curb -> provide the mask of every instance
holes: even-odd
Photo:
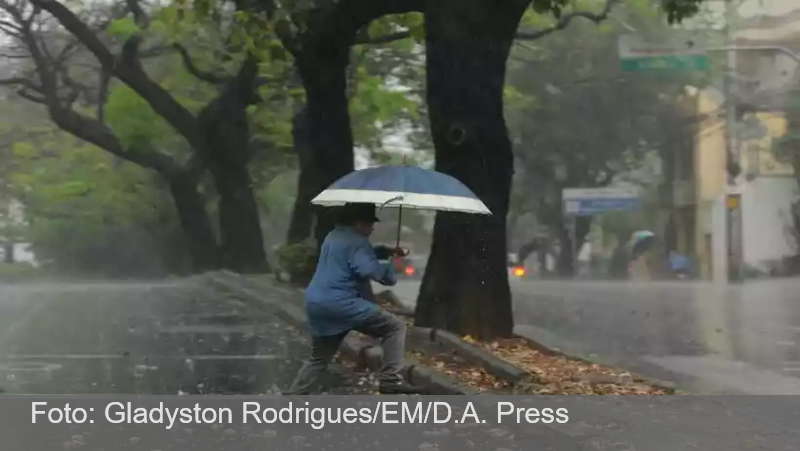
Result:
[[[430,336],[431,341],[452,351],[456,354],[473,364],[481,366],[488,372],[494,376],[512,383],[512,384],[519,384],[532,376],[528,371],[522,369],[499,358],[478,346],[472,344],[465,341],[458,336],[448,331],[437,329],[431,329]]]
[[[267,304],[277,309],[273,313],[282,320],[299,329],[307,329],[305,313],[300,302],[279,304],[272,301],[259,294],[253,286],[255,283],[237,274],[227,271],[221,271],[215,274],[208,274],[206,278],[211,285],[239,294],[248,301],[259,304]],[[406,358],[406,365],[403,371],[403,375],[409,383],[425,387],[429,395],[476,395],[481,393],[470,387],[461,386],[455,379],[437,372],[411,359]],[[340,352],[350,360],[355,362],[359,367],[374,370],[379,369],[382,365],[382,349],[370,341],[355,335],[349,334],[343,341],[340,347]],[[301,297],[301,291],[297,290],[293,293],[288,290],[279,290],[287,295]],[[413,340],[418,336],[410,329],[407,338]]]
[[[414,326],[411,333],[426,341],[434,343],[456,354],[472,364],[482,367],[490,374],[498,378],[509,382],[515,385],[525,381],[531,377],[531,373],[501,359],[479,347],[465,341],[458,336],[448,331],[438,329],[424,328]],[[385,300],[397,309],[400,314],[413,318],[414,311],[405,306],[391,290],[385,290],[380,293],[376,294],[376,298]]]
[[[433,329],[413,327],[418,330],[417,335],[425,335],[431,341],[452,351],[473,364],[481,366],[489,373],[496,377],[508,381],[514,386],[528,383],[532,376],[529,372],[505,361],[479,347],[465,341],[458,336],[448,331]],[[523,340],[531,347],[545,354],[579,361],[590,365],[597,363],[580,356],[566,353],[556,348],[552,348],[534,340],[514,333],[514,337]],[[680,391],[675,383],[651,378],[629,372],[632,382],[642,383],[665,391],[670,394],[675,394]],[[391,290],[385,290],[375,296],[385,300],[400,310],[408,312],[407,316],[413,317],[414,312],[406,307]]]
[[[525,341],[531,347],[541,352],[552,356],[556,356],[578,361],[591,365],[602,364],[597,362],[592,361],[582,356],[566,353],[556,348],[549,347],[528,337],[514,334],[514,337]],[[626,370],[631,376],[631,381],[645,384],[660,389],[665,390],[668,394],[673,395],[681,391],[675,383],[646,377]]]

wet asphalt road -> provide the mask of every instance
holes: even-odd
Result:
[[[273,316],[268,306],[257,306],[214,291],[198,280],[160,283],[76,284],[0,286],[0,386],[9,394],[262,394],[287,389],[310,349],[306,335]],[[347,388],[358,378],[347,371],[334,371],[328,382],[337,387],[332,393],[359,392],[354,388]]]
[[[512,281],[517,332],[546,344],[602,362],[619,365],[650,376],[676,382],[687,389],[701,393],[800,394],[800,279],[754,281],[738,286],[717,286],[709,283],[659,282],[648,283],[579,281],[573,282],[547,281]],[[402,281],[394,290],[402,299],[415,299],[419,282]]]

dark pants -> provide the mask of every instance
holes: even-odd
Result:
[[[402,380],[401,372],[404,365],[406,323],[388,312],[380,311],[352,329],[374,338],[380,339],[383,350],[383,366],[378,379],[382,382],[398,382]],[[349,332],[347,331],[337,335],[313,337],[312,344],[311,359],[301,370],[287,393],[293,395],[308,394],[318,383],[328,366],[335,356],[342,341]]]

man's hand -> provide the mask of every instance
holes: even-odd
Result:
[[[391,248],[387,246],[382,245],[374,246],[377,259],[382,260],[388,260],[394,257],[405,257],[409,253],[401,248]]]

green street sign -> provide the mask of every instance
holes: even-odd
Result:
[[[666,70],[689,71],[706,71],[710,65],[705,43],[702,39],[688,34],[684,35],[678,34],[656,41],[649,41],[640,35],[630,34],[620,37],[618,45],[620,60],[620,66],[623,71],[653,71]]]
[[[707,56],[693,55],[691,56],[666,56],[660,57],[638,58],[620,59],[620,66],[623,71],[633,72],[637,71],[660,70],[699,71],[704,71],[709,69],[709,59]]]

